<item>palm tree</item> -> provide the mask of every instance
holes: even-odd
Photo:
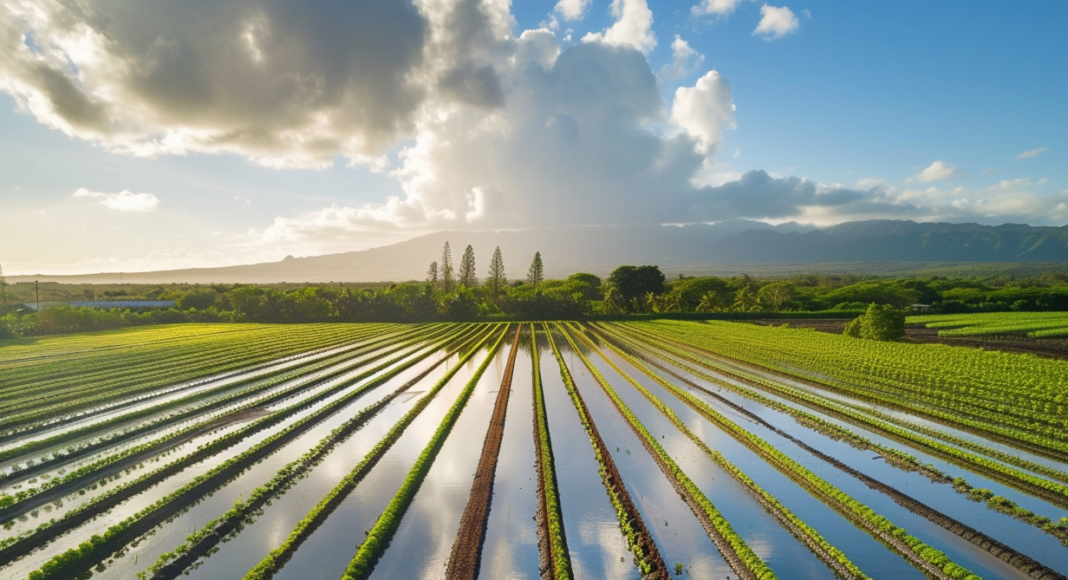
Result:
[[[613,285],[607,285],[602,302],[602,311],[608,314],[614,314],[619,313],[622,309],[618,292]]]
[[[750,312],[755,310],[760,306],[760,302],[757,296],[749,286],[742,286],[735,294],[735,300],[733,307],[737,310],[744,312]]]
[[[701,298],[696,308],[696,312],[714,312],[719,310],[718,301],[719,303],[719,298],[717,292],[713,291],[707,291]]]

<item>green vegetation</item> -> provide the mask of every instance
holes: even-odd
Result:
[[[716,530],[712,538],[737,574],[744,576],[751,576],[761,580],[774,580],[777,576],[752,550],[734,530],[719,511],[698,487],[682,470],[626,405],[597,369],[585,356],[566,330],[560,329],[572,348],[624,418],[667,476],[675,480],[676,488],[699,517],[704,516]],[[652,396],[635,382],[631,382],[646,395]]]
[[[1068,506],[1068,435],[1065,390],[1068,362],[949,346],[863,340],[812,330],[719,321],[628,320],[595,322],[452,324],[175,325],[9,342],[0,350],[0,391],[6,406],[0,417],[0,576],[38,580],[80,578],[108,570],[119,575],[175,577],[192,567],[247,572],[245,580],[267,580],[287,565],[286,575],[319,574],[302,568],[326,546],[343,556],[346,580],[383,573],[381,562],[408,567],[414,577],[440,572],[440,564],[408,550],[395,536],[414,505],[439,500],[426,479],[434,463],[451,465],[471,447],[445,444],[486,408],[470,404],[483,371],[504,366],[501,345],[517,329],[507,368],[532,364],[532,432],[504,445],[523,445],[533,471],[471,487],[473,499],[496,491],[493,510],[509,522],[487,518],[485,531],[494,543],[494,570],[515,529],[538,540],[540,577],[570,579],[592,559],[621,566],[620,555],[632,555],[636,574],[662,580],[679,572],[700,575],[710,562],[670,543],[674,532],[710,538],[736,577],[772,579],[792,573],[760,549],[800,555],[806,548],[837,577],[861,580],[900,556],[928,577],[970,580],[1006,564],[1031,577],[1056,577],[1056,571],[1029,557],[1053,538],[1068,546],[1068,520],[1044,517]],[[522,288],[544,297],[562,286],[592,304],[609,283],[585,273],[565,280],[502,287],[502,305]],[[716,315],[751,316],[751,300],[791,300],[789,291],[754,280],[730,296],[739,311]],[[373,502],[372,521],[342,522],[342,538],[319,527],[357,497]],[[735,515],[762,508],[785,532],[765,546]],[[581,427],[594,454],[560,456],[561,434]],[[1004,324],[991,315],[953,317],[920,319],[951,331],[963,324]],[[563,382],[554,393],[542,385],[541,360],[551,350]],[[658,520],[675,494],[649,493],[666,482],[692,511]],[[495,487],[503,482],[530,494],[520,511]],[[454,274],[452,295],[461,301],[475,298],[488,287],[468,287]],[[634,433],[642,447],[636,453],[607,446]],[[597,471],[604,493],[574,487]],[[589,502],[592,521],[568,513],[575,501]],[[717,300],[717,290],[697,285],[706,307]],[[594,416],[628,432],[599,432]],[[510,401],[502,390],[493,411],[498,419]],[[432,402],[445,416],[428,422],[424,412]],[[611,536],[589,543],[589,524]],[[277,522],[291,514],[289,533],[278,534]],[[403,456],[406,470],[389,476],[395,459]],[[456,538],[435,535],[435,546],[455,545]],[[845,542],[857,530],[877,540]],[[456,399],[434,403],[448,385]],[[465,506],[450,494],[442,510]],[[812,508],[839,514],[811,520]],[[475,476],[460,469],[456,485]],[[868,451],[855,454],[831,439]],[[1007,516],[1029,524],[1007,526]]]
[[[540,493],[539,499],[544,502],[539,509],[548,529],[548,560],[555,580],[570,580],[573,576],[563,522],[563,518],[555,469],[540,369],[539,352],[535,327],[532,323],[529,327],[531,344],[536,463]]]
[[[659,553],[652,541],[640,514],[632,502],[623,482],[620,481],[614,462],[598,431],[579,391],[548,326],[544,326],[545,334],[559,365],[561,377],[583,425],[589,437],[598,465],[598,470],[610,501],[615,509],[621,530],[637,567],[643,576],[664,574],[665,566]]]
[[[410,504],[444,443],[453,426],[463,411],[474,389],[507,336],[507,326],[489,350],[488,354],[460,394],[457,400],[445,415],[431,439],[420,455],[398,491],[370,530],[346,569],[341,580],[356,580],[368,577],[373,569],[374,565],[384,552]]]
[[[938,328],[938,336],[956,337],[1012,334],[1025,335],[1031,338],[1048,338],[1068,336],[1068,312],[1010,312],[1004,313],[953,314],[917,316],[911,316],[906,320],[910,324],[923,324],[928,328]]]
[[[872,303],[864,314],[852,320],[845,326],[843,334],[850,337],[881,341],[892,341],[901,340],[905,335],[905,314],[901,311],[888,304],[880,305]]]

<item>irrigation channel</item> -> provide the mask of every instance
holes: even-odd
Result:
[[[390,578],[509,579],[666,579],[672,577],[748,579],[1067,579],[1068,547],[1068,362],[934,345],[882,345],[798,330],[742,324],[654,321],[619,323],[537,323],[164,326],[3,344],[0,358],[0,578],[43,580],[93,578],[282,580]],[[1000,369],[1026,369],[1029,379],[1015,382]]]

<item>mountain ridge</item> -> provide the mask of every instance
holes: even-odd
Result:
[[[1024,224],[985,225],[891,220],[873,220],[850,222],[820,228],[790,223],[775,225],[744,220],[733,220],[719,223],[676,226],[649,225],[575,226],[505,231],[443,231],[420,236],[391,245],[350,252],[307,257],[290,257],[278,262],[223,267],[123,273],[123,280],[133,283],[184,283],[368,282],[422,280],[431,261],[439,260],[444,242],[449,241],[457,263],[467,244],[474,246],[479,273],[485,270],[494,247],[501,246],[509,279],[523,278],[535,251],[541,251],[548,277],[561,277],[581,270],[603,275],[622,264],[657,264],[667,272],[688,268],[750,264],[787,265],[851,263],[1013,263],[1068,262],[1068,226],[1032,226]],[[118,273],[74,275],[9,276],[11,282],[32,280],[88,283],[115,282]]]

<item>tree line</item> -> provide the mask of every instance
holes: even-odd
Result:
[[[419,322],[434,321],[576,319],[641,315],[724,316],[841,311],[843,316],[864,310],[872,303],[900,310],[915,304],[929,305],[933,312],[1032,310],[1068,310],[1068,277],[978,279],[941,277],[882,279],[851,275],[811,275],[760,279],[747,275],[724,277],[678,276],[669,280],[656,265],[625,265],[614,269],[606,279],[590,273],[576,273],[562,279],[545,279],[545,266],[540,252],[535,253],[523,278],[509,281],[500,247],[495,248],[484,278],[479,278],[474,249],[467,245],[458,265],[454,265],[451,246],[447,242],[439,259],[429,264],[425,280],[394,284],[150,285],[88,285],[40,284],[42,301],[119,300],[174,300],[175,307],[140,311],[65,307],[44,308],[40,313],[8,308],[0,312],[0,336],[30,336],[173,322]],[[0,297],[13,305],[33,301],[34,283],[5,284],[0,269]]]

